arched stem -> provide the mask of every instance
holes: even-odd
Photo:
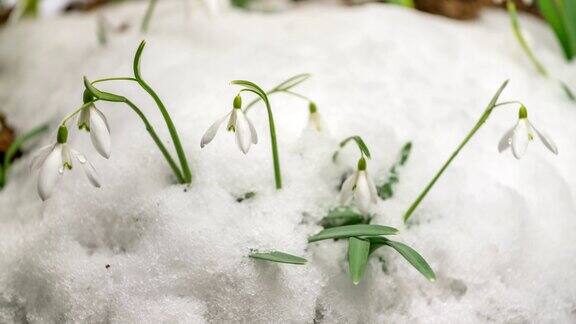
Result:
[[[273,163],[276,189],[282,189],[282,181],[280,165],[275,124],[271,107],[269,100],[266,94],[260,87],[253,83],[249,81],[243,80],[236,80],[231,82],[233,84],[240,85],[245,87],[241,91],[246,91],[254,93],[260,97],[264,102],[267,110],[269,125]]]

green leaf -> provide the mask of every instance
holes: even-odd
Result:
[[[342,148],[349,142],[352,140],[356,143],[359,149],[366,157],[371,158],[371,155],[369,150],[367,146],[363,140],[360,136],[354,135],[356,136],[351,136],[342,141],[339,146]],[[337,151],[333,156],[333,160],[335,160],[337,156]]]
[[[314,242],[329,239],[341,238],[345,238],[355,236],[357,237],[368,236],[393,235],[398,233],[397,229],[391,227],[379,225],[358,224],[354,225],[349,225],[325,229],[313,236],[309,237],[308,242]]]
[[[137,80],[141,80],[140,67],[140,60],[144,49],[146,44],[145,40],[142,40],[135,54],[135,56],[133,62],[133,71],[134,75]]]
[[[568,85],[561,81],[560,82],[562,87],[569,99],[573,101],[576,101],[576,96],[568,86]]]
[[[349,270],[352,281],[354,285],[357,285],[361,280],[365,270],[369,255],[370,243],[368,240],[362,239],[355,237],[350,237],[349,239],[348,254]]]
[[[100,100],[114,102],[126,102],[126,98],[124,97],[109,93],[105,92],[103,92],[94,87],[89,80],[85,77],[84,78],[84,84],[87,91],[94,97]]]
[[[292,88],[310,78],[311,74],[305,73],[304,74],[300,74],[292,77],[281,83],[275,87],[273,89],[271,92],[282,91],[286,91]]]
[[[279,251],[261,252],[254,251],[249,254],[249,257],[255,259],[271,262],[290,264],[303,265],[308,261],[306,259]]]
[[[402,243],[394,241],[381,237],[370,237],[368,239],[370,243],[370,254],[380,247],[385,245],[391,247],[397,251],[401,255],[415,268],[430,281],[433,282],[436,280],[436,276],[434,272],[424,258],[420,254],[410,247]]]
[[[367,217],[361,214],[355,212],[349,207],[339,207],[329,211],[328,215],[321,220],[320,225],[326,228],[330,228],[348,225],[361,224],[366,224],[370,221],[370,217]]]
[[[564,20],[566,28],[569,46],[570,48],[570,55],[569,59],[572,60],[576,55],[576,0],[564,0],[564,11],[563,9],[564,16]]]
[[[569,60],[573,58],[576,54],[574,47],[576,44],[571,44],[568,28],[569,21],[566,20],[562,6],[562,2],[555,0],[539,0],[538,4],[540,11],[554,32],[563,50],[565,57]],[[575,0],[567,0],[573,2]],[[576,22],[572,23],[576,25]]]
[[[379,197],[383,200],[389,199],[394,193],[393,186],[399,182],[398,173],[398,169],[406,163],[409,157],[412,147],[412,143],[408,142],[401,148],[400,155],[396,163],[390,168],[388,177],[385,182],[381,185],[377,187],[377,193]]]

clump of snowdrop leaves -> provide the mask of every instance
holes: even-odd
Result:
[[[340,150],[350,142],[354,142],[360,151],[360,157],[355,171],[346,179],[342,185],[340,196],[340,203],[344,206],[331,210],[321,223],[325,229],[307,239],[311,243],[331,239],[348,239],[348,264],[349,272],[352,282],[356,285],[360,283],[370,256],[380,247],[385,246],[393,248],[430,281],[435,281],[436,277],[434,272],[422,256],[413,249],[402,243],[390,240],[386,236],[398,234],[398,230],[392,227],[370,224],[371,218],[369,214],[372,205],[378,202],[377,188],[368,173],[366,158],[370,159],[371,155],[368,147],[360,136],[350,136],[341,142],[339,148],[333,155],[333,160],[336,161]],[[347,205],[353,200],[359,212],[358,214]],[[403,163],[407,158],[407,153],[403,153]]]
[[[32,162],[31,166],[34,170],[39,169],[38,183],[37,188],[41,199],[45,201],[52,195],[54,189],[57,185],[58,181],[65,171],[73,169],[74,160],[80,163],[90,183],[95,187],[100,187],[100,183],[96,171],[92,165],[83,154],[69,147],[67,143],[68,137],[68,128],[63,124],[58,130],[56,143],[51,144],[42,148]]]
[[[68,137],[67,122],[74,117],[78,118],[77,125],[79,129],[89,132],[93,146],[99,154],[105,158],[109,158],[111,153],[110,129],[105,116],[96,106],[96,102],[103,101],[126,104],[142,120],[143,124],[171,168],[178,182],[182,184],[191,184],[192,177],[184,151],[174,124],[165,106],[156,93],[141,76],[140,69],[140,60],[145,44],[143,40],[136,52],[133,63],[134,77],[117,77],[107,78],[91,81],[84,77],[84,86],[83,105],[72,113],[63,119],[57,135],[57,142],[42,149],[32,163],[35,168],[40,168],[38,183],[38,192],[43,200],[48,199],[51,195],[59,177],[66,170],[72,170],[73,160],[77,160],[83,167],[91,183],[97,187],[101,186],[93,167],[82,154],[69,148],[67,143]],[[173,157],[160,138],[146,116],[139,107],[126,97],[108,92],[103,92],[96,88],[95,84],[110,81],[128,81],[138,85],[151,96],[164,119],[173,143],[179,163]]]
[[[556,145],[550,137],[544,133],[537,130],[529,120],[527,110],[525,106],[521,105],[519,112],[519,118],[515,126],[507,132],[505,134],[499,143],[498,148],[499,152],[502,152],[512,146],[512,151],[515,158],[519,159],[525,154],[529,142],[535,140],[533,139],[537,136],[549,151],[557,155],[559,153]]]

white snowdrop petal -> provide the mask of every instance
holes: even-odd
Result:
[[[37,186],[38,192],[40,196],[43,201],[47,200],[51,195],[61,174],[60,169],[62,165],[62,145],[56,145],[47,157],[39,173]]]
[[[92,164],[88,161],[85,161],[87,162],[82,164],[82,165],[84,172],[86,175],[90,183],[95,187],[100,188],[101,186],[98,175],[95,169]]]
[[[360,170],[356,184],[356,188],[354,192],[354,196],[356,204],[358,208],[361,212],[365,214],[369,213],[370,209],[371,200],[369,187],[365,172]]]
[[[231,113],[229,113],[230,115],[227,126],[227,130],[234,129],[235,129],[237,120],[237,109],[232,109]]]
[[[84,127],[85,126],[89,127],[90,123],[90,112],[89,108],[86,108],[81,110],[78,116],[77,126],[80,128]]]
[[[217,120],[212,124],[204,134],[201,140],[200,146],[202,148],[213,140],[220,126],[224,121],[230,114],[229,112],[228,114]]]
[[[251,141],[253,144],[257,144],[258,142],[257,134],[255,128],[250,120],[246,117],[245,116],[247,123],[248,123],[251,135]]]
[[[39,149],[36,155],[35,155],[31,161],[30,166],[30,171],[35,170],[39,168],[44,162],[48,156],[52,151],[56,144],[49,144]]]
[[[372,179],[367,171],[365,171],[365,175],[367,182],[368,188],[370,192],[370,195],[371,201],[374,205],[375,204],[378,202],[378,198],[377,191],[376,187]]]
[[[348,203],[353,194],[353,190],[356,180],[357,176],[357,172],[355,172],[347,178],[342,185],[340,197],[340,201],[342,205],[344,205]]]
[[[244,154],[247,154],[252,143],[250,127],[245,116],[240,110],[237,114],[236,127],[236,140],[239,147]]]
[[[110,158],[111,148],[111,142],[109,129],[104,115],[99,111],[95,108],[91,108],[92,112],[90,115],[90,134],[92,143],[94,147],[100,155],[106,158]]]
[[[512,138],[514,131],[514,127],[512,128],[506,132],[499,142],[498,145],[498,150],[500,153],[504,151],[509,148],[511,144]]]
[[[65,143],[57,146],[61,147],[61,166],[63,167],[67,166],[71,168],[73,165],[69,146]]]
[[[513,132],[512,139],[512,148],[513,154],[518,160],[522,157],[526,151],[529,140],[528,129],[525,119],[521,119],[523,120],[519,120]]]
[[[530,122],[530,126],[538,136],[539,138],[546,147],[547,148],[553,153],[557,155],[558,154],[558,150],[556,145],[552,139],[546,134],[537,130]]]

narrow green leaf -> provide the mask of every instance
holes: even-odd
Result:
[[[430,281],[433,282],[436,280],[436,276],[434,272],[429,265],[421,255],[413,249],[405,244],[380,237],[372,237],[368,239],[370,243],[370,254],[374,252],[378,248],[385,245],[391,247],[397,251],[401,255],[415,268]]]
[[[314,242],[329,239],[341,238],[345,238],[354,236],[359,237],[368,236],[393,235],[398,233],[397,229],[391,227],[379,225],[358,224],[354,225],[349,225],[325,229],[313,236],[309,237],[308,242]]]
[[[562,11],[564,15],[565,28],[567,32],[568,43],[570,50],[570,55],[569,59],[572,60],[576,55],[576,0],[563,0],[564,7]]]
[[[249,254],[249,257],[255,259],[271,262],[290,264],[303,265],[308,261],[306,259],[279,251],[261,252],[254,251]]]
[[[395,184],[399,182],[398,173],[398,169],[406,163],[409,157],[412,147],[412,143],[408,142],[401,148],[400,155],[396,163],[390,168],[388,177],[385,182],[381,185],[377,186],[377,193],[380,198],[384,200],[388,199],[393,196],[394,192],[393,187]]]
[[[567,84],[566,84],[562,81],[560,81],[562,87],[569,99],[573,101],[576,101],[576,96],[568,86]]]
[[[309,78],[310,78],[311,74],[305,73],[303,74],[299,74],[290,78],[273,88],[272,92],[281,91],[286,91],[305,81]]]
[[[350,237],[349,239],[348,254],[349,270],[352,281],[354,285],[359,284],[361,280],[365,270],[369,255],[370,243],[368,240],[362,239],[355,237]]]
[[[539,0],[538,4],[540,12],[548,23],[555,34],[563,50],[566,59],[571,59],[576,53],[572,53],[572,46],[569,39],[565,19],[563,14],[561,5],[555,0]]]
[[[356,136],[351,136],[342,141],[339,146],[342,148],[349,142],[352,140],[356,143],[359,149],[366,157],[371,158],[371,155],[369,150],[367,146],[363,140],[360,136],[354,135]],[[333,159],[335,159],[335,155],[334,154]]]
[[[140,67],[140,60],[144,49],[146,44],[145,40],[142,40],[135,54],[135,56],[133,62],[133,70],[134,76],[137,80],[141,80]]]
[[[330,228],[348,225],[361,224],[367,224],[371,218],[355,212],[349,207],[339,207],[329,211],[328,215],[321,220],[320,225],[326,228]]]
[[[84,84],[87,91],[94,97],[100,100],[114,102],[126,102],[126,98],[124,97],[109,93],[101,91],[94,87],[89,80],[85,77],[84,78]]]

